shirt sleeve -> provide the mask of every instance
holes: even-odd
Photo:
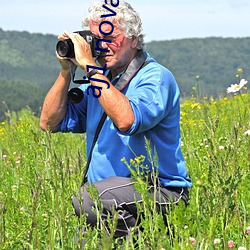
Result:
[[[67,110],[66,114],[64,118],[58,126],[57,128],[57,132],[65,132],[82,133],[86,132],[86,124],[87,104],[88,100],[86,92],[84,89],[82,89],[84,96],[81,102],[77,103],[69,102],[68,100],[67,105]]]
[[[137,83],[135,84],[134,89],[126,94],[130,101],[131,106],[134,113],[135,118],[134,122],[129,130],[125,132],[121,132],[121,134],[130,135],[140,133],[148,130],[154,127],[171,112],[172,109],[178,105],[179,95],[179,90],[176,82],[171,72],[157,63],[151,63],[143,69],[141,73]]]

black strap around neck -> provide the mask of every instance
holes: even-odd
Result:
[[[146,62],[146,56],[143,50],[139,50],[136,56],[131,62],[125,71],[120,78],[115,86],[119,91],[123,91],[130,82],[141,68],[143,67]]]
[[[122,92],[141,68],[145,66],[150,62],[146,60],[146,56],[142,50],[138,51],[137,56],[133,59],[124,73],[120,78],[115,86],[118,90]],[[83,179],[81,185],[82,187],[87,181],[87,175],[90,163],[92,156],[92,154],[94,147],[107,116],[108,115],[104,112],[98,124],[93,141],[91,147],[91,148],[86,165],[84,172]]]
[[[83,186],[87,181],[87,174],[89,167],[92,156],[92,154],[95,144],[97,140],[102,127],[106,119],[107,115],[105,112],[102,115],[102,116],[98,124],[93,141],[91,147],[90,151],[85,168],[82,182],[81,186]]]

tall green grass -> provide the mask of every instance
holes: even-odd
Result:
[[[235,250],[242,246],[250,250],[250,235],[245,231],[250,224],[250,109],[250,94],[217,100],[202,100],[190,99],[185,101],[181,106],[181,123],[183,144],[182,148],[193,183],[193,187],[190,191],[190,204],[186,207],[181,204],[172,208],[167,216],[168,225],[164,225],[162,215],[157,214],[154,208],[154,204],[147,194],[147,188],[143,180],[138,188],[143,195],[144,202],[139,206],[139,210],[144,214],[139,228],[135,228],[126,239],[113,240],[112,235],[115,229],[116,221],[107,220],[111,233],[108,234],[99,220],[99,229],[90,229],[85,234],[87,240],[86,249],[142,249],[228,249],[228,240],[234,241]],[[80,249],[79,240],[82,234],[77,233],[76,227],[86,226],[84,216],[79,220],[75,217],[71,202],[71,198],[79,188],[85,164],[85,139],[83,134],[56,134],[44,133],[39,130],[38,120],[29,109],[17,113],[6,113],[6,120],[0,124],[0,249]],[[143,162],[143,157],[139,157],[126,164],[133,166],[140,166]],[[96,197],[97,212],[102,208]],[[134,177],[140,179],[135,171]]]

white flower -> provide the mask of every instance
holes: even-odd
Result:
[[[241,79],[240,83],[238,84],[231,84],[231,86],[227,88],[227,93],[234,93],[239,91],[246,85],[248,81],[244,80],[246,79]]]
[[[243,247],[241,246],[237,249],[240,250],[247,250],[246,247]]]
[[[24,207],[21,207],[20,209],[20,213],[23,214],[25,211]]]
[[[250,130],[248,130],[244,132],[245,137],[246,136],[250,136]]]
[[[215,239],[214,240],[214,244],[220,244],[221,242],[222,241],[218,238],[217,238]]]

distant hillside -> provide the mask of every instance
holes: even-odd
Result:
[[[200,91],[199,96],[210,96],[217,97],[222,94],[225,94],[226,88],[232,84],[237,82],[236,76],[238,68],[242,68],[244,73],[240,76],[250,80],[250,38],[215,38],[198,39],[185,39],[168,41],[152,42],[147,44],[146,48],[150,53],[154,57],[161,63],[170,69],[174,74],[180,87],[182,94],[190,95],[192,91],[192,87],[196,86]]]
[[[44,89],[48,89],[48,88],[53,82],[55,78],[60,67],[55,56],[55,46],[57,41],[57,37],[52,35],[32,34],[25,32],[8,31],[4,31],[0,29],[0,79],[4,79],[10,81],[20,81],[29,82]]]
[[[199,92],[198,95],[204,95],[216,97],[222,93],[225,93],[226,87],[236,81],[235,75],[239,67],[243,67],[243,76],[250,80],[250,38],[241,38],[237,39],[231,38],[207,38],[205,39],[186,39],[166,41],[155,41],[146,44],[146,50],[157,60],[171,70],[174,74],[180,87],[183,96],[188,96],[194,92],[192,87],[196,86]],[[32,34],[26,32],[6,31],[0,30],[0,119],[2,118],[7,105],[10,110],[15,111],[27,106],[31,107],[35,112],[39,112],[41,106],[46,93],[55,80],[60,69],[59,64],[55,56],[55,46],[57,41],[57,37],[52,35]]]

